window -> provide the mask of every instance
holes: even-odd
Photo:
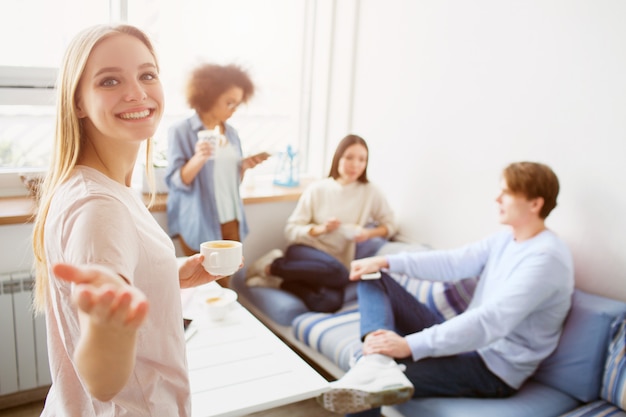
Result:
[[[137,0],[129,2],[128,21],[146,30],[154,40],[161,66],[161,76],[166,94],[166,113],[155,138],[157,142],[165,141],[168,127],[174,122],[192,114],[184,100],[184,83],[190,70],[201,61],[222,64],[235,63],[248,71],[256,87],[255,94],[247,105],[240,106],[229,122],[237,129],[241,137],[244,154],[252,154],[262,151],[273,153],[284,150],[288,144],[299,147],[300,110],[304,98],[301,93],[302,63],[304,36],[305,2],[289,0],[181,0],[176,2],[161,0]],[[274,163],[270,160],[255,169],[256,174],[272,172]]]
[[[196,63],[207,61],[221,64],[236,63],[249,72],[257,90],[248,105],[241,106],[230,121],[240,134],[245,155],[265,150],[273,153],[284,150],[289,143],[297,149],[306,138],[300,132],[302,108],[306,98],[302,93],[304,51],[306,47],[306,2],[287,0],[178,0],[138,0],[128,1],[102,0],[85,2],[81,0],[23,0],[11,3],[11,12],[0,14],[0,36],[5,39],[18,38],[20,42],[3,42],[0,48],[0,171],[16,171],[47,166],[54,128],[53,96],[49,87],[38,85],[53,77],[69,39],[79,30],[91,24],[108,22],[111,15],[122,18],[146,31],[155,43],[161,66],[161,76],[166,96],[166,112],[154,140],[164,147],[168,127],[174,122],[191,114],[184,100],[183,86],[187,74]],[[30,69],[31,75],[20,80],[16,89],[10,75],[16,67]],[[274,169],[269,161],[254,170],[269,173]]]
[[[5,40],[0,45],[0,172],[13,171],[27,171],[47,167],[54,127],[54,101],[53,88],[56,75],[56,70],[68,41],[75,33],[87,25],[109,21],[109,0],[94,0],[87,2],[79,0],[24,0],[4,4],[0,17],[0,37]],[[0,178],[0,188],[5,184]]]

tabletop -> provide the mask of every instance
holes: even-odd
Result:
[[[192,399],[192,417],[241,416],[314,397],[328,389],[329,383],[246,309],[237,302],[223,321],[212,321],[202,314],[203,293],[206,289],[215,288],[210,285],[193,290],[183,290],[184,316],[193,319],[189,329],[195,333],[187,342],[187,353]]]

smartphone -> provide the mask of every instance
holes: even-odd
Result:
[[[378,272],[363,274],[361,275],[361,279],[364,280],[372,280],[381,278],[381,273],[377,271]]]
[[[192,323],[192,319],[183,318],[183,325],[184,329],[185,341],[187,341],[195,334],[197,330],[197,326],[194,326],[190,327],[191,323]]]
[[[257,158],[261,157],[264,161],[265,160],[271,156],[269,153],[265,152],[262,152],[255,154],[250,157]]]

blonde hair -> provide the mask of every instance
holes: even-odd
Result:
[[[66,50],[58,76],[56,87],[57,101],[56,121],[53,150],[50,165],[41,188],[40,199],[34,224],[33,237],[33,248],[35,260],[35,271],[36,275],[34,297],[34,307],[37,312],[43,312],[46,306],[49,283],[48,268],[44,244],[45,225],[52,199],[58,187],[68,179],[77,163],[84,141],[82,121],[77,115],[76,93],[87,62],[93,49],[104,39],[117,34],[126,34],[134,37],[143,42],[154,58],[158,68],[157,57],[151,42],[147,35],[136,27],[128,25],[96,25],[83,30],[75,36]],[[152,163],[147,162],[152,160],[152,138],[147,140],[146,167],[148,177],[154,185]],[[153,185],[151,193],[151,205],[154,200]]]

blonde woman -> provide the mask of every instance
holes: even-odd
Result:
[[[132,174],[140,145],[154,135],[163,111],[163,93],[156,56],[149,38],[134,26],[98,26],[83,30],[70,42],[59,73],[55,143],[51,166],[47,174],[34,230],[34,248],[37,274],[35,307],[45,313],[48,335],[48,349],[52,381],[42,416],[190,416],[190,394],[186,363],[179,287],[188,287],[215,280],[201,267],[202,255],[191,257],[178,269],[173,243],[148,211],[138,194],[130,188]]]

